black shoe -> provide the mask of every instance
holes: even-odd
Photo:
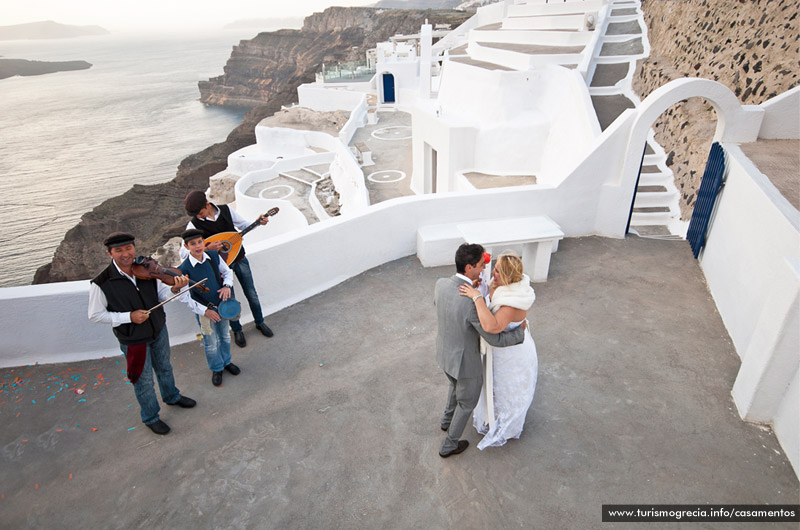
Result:
[[[196,405],[196,401],[192,399],[185,396],[181,396],[177,402],[173,403],[168,403],[168,405],[172,406],[176,405],[182,408],[191,408]]]
[[[228,371],[230,373],[235,376],[239,374],[241,371],[239,367],[232,363],[229,363],[228,365],[224,367],[224,370]]]
[[[158,420],[151,424],[147,424],[147,426],[150,430],[156,434],[161,435],[165,435],[170,432],[170,428],[167,424],[160,420]]]
[[[449,428],[449,424],[448,426],[441,425],[441,430],[446,432],[446,430],[447,432]]]
[[[267,337],[272,337],[274,334],[270,328],[264,323],[260,323],[262,324],[256,325],[256,328],[260,330],[262,334],[266,336]]]
[[[446,454],[439,453],[442,458],[446,458],[452,455],[459,454],[466,450],[469,444],[468,440],[459,440],[457,447],[449,452],[445,453]]]
[[[215,386],[220,386],[222,383],[222,371],[218,371],[220,372],[212,372],[212,384]]]
[[[241,331],[237,331],[239,332],[234,331],[233,333],[234,337],[234,341],[237,346],[241,347],[245,347],[246,345],[246,340],[243,332]]]

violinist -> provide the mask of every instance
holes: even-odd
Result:
[[[159,418],[160,407],[154,389],[153,371],[158,382],[162,400],[169,405],[176,405],[182,408],[191,408],[195,406],[195,400],[182,395],[175,385],[170,358],[169,338],[163,306],[151,311],[147,311],[177,293],[190,282],[186,276],[174,277],[172,288],[158,279],[139,279],[132,273],[136,255],[134,235],[118,232],[109,235],[104,241],[108,255],[112,260],[108,267],[90,281],[88,316],[91,322],[110,324],[127,361],[127,375],[132,384],[140,407],[141,419],[155,434],[164,435],[170,431],[169,426]]]

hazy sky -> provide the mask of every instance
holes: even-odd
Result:
[[[3,0],[3,6],[0,10],[0,26],[48,20],[74,25],[99,25],[111,31],[148,30],[173,29],[177,31],[195,29],[217,29],[236,20],[251,18],[262,18],[303,17],[322,10],[331,5],[372,5],[376,0],[294,0],[285,1],[271,0],[226,0],[220,1],[196,0]]]

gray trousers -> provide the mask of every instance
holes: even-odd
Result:
[[[444,454],[456,448],[466,426],[470,420],[472,413],[479,399],[482,385],[482,376],[471,378],[462,378],[456,379],[445,373],[449,381],[449,389],[444,414],[441,420],[442,427],[447,428],[447,435],[440,448],[440,453]]]

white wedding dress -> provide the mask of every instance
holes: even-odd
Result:
[[[525,421],[527,412],[533,400],[538,374],[538,360],[535,344],[527,328],[524,340],[521,344],[504,348],[492,348],[493,366],[493,390],[495,425],[490,429],[488,416],[485,384],[478,403],[474,410],[473,423],[478,432],[485,435],[477,447],[481,450],[489,446],[498,447],[504,445],[508,439],[519,438]],[[505,330],[513,330],[523,322],[512,322]]]

